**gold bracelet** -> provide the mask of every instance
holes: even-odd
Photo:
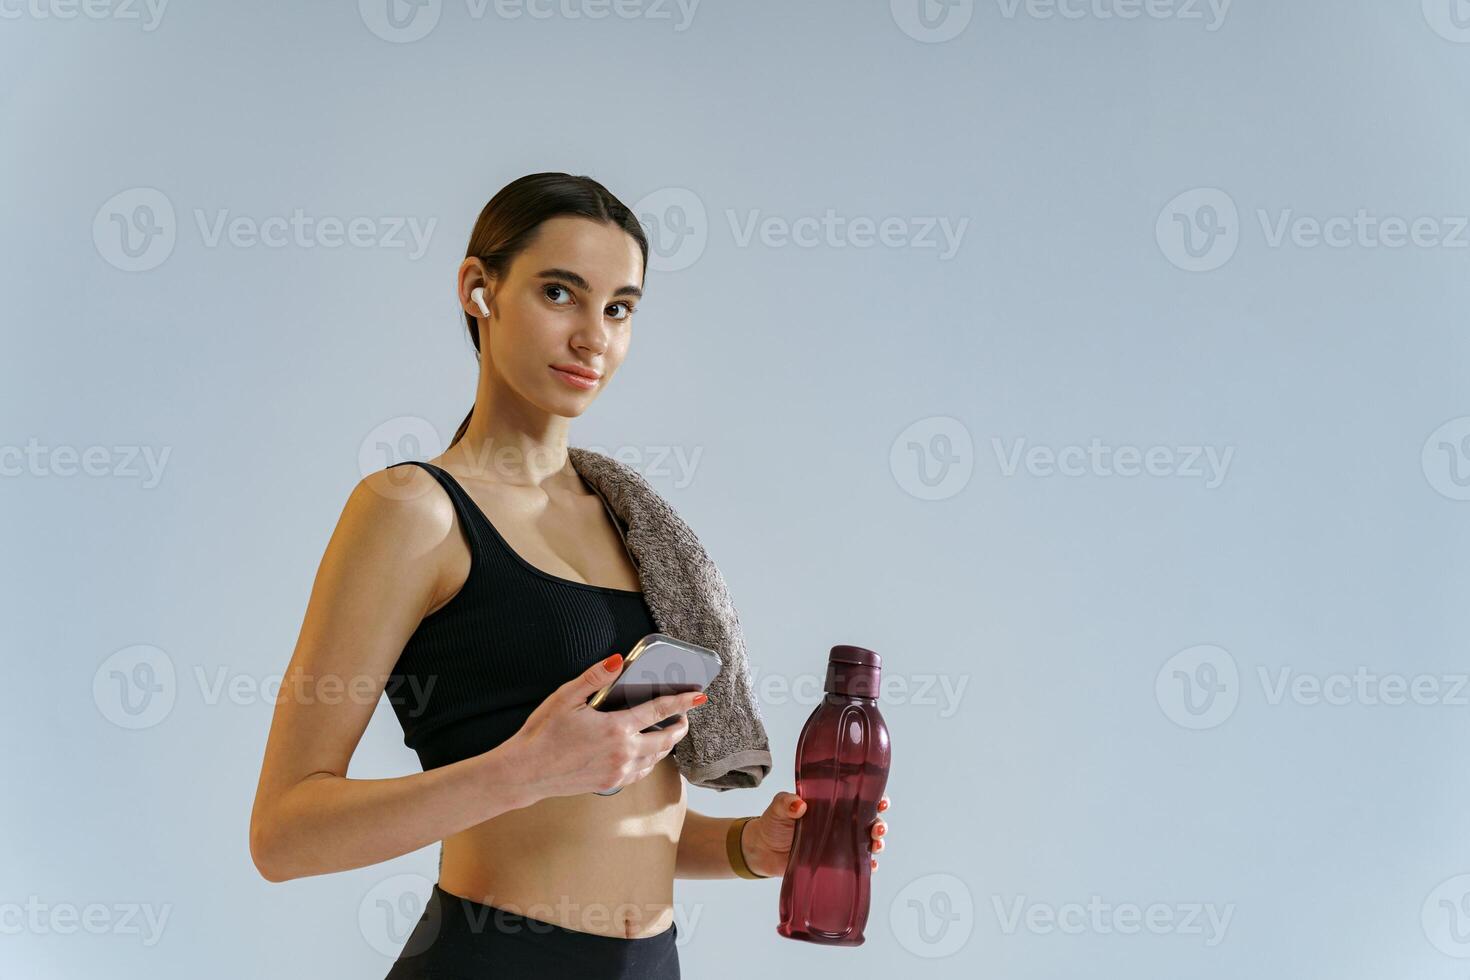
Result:
[[[758,879],[772,877],[771,875],[762,875],[754,873],[749,867],[744,858],[741,840],[744,826],[752,817],[736,818],[731,824],[727,832],[726,842],[729,861],[737,876],[749,879]]]

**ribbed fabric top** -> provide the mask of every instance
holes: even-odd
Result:
[[[643,637],[658,630],[641,592],[586,584],[543,572],[518,555],[450,473],[426,461],[409,461],[392,465],[419,465],[433,474],[452,500],[472,558],[464,586],[448,603],[422,619],[405,645],[384,689],[404,732],[404,744],[416,752],[425,771],[486,752],[515,734],[532,711],[559,686],[617,651],[626,654]]]

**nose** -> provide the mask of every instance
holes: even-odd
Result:
[[[576,329],[571,339],[573,345],[599,354],[607,349],[610,330],[605,321],[600,307],[596,308],[588,306],[587,311],[578,318]]]

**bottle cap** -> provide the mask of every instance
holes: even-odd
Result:
[[[825,692],[854,697],[876,698],[879,692],[881,669],[881,658],[875,651],[852,645],[836,645],[831,648],[825,686]]]

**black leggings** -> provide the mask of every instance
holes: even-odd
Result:
[[[680,980],[676,923],[654,937],[620,938],[580,931],[450,894],[435,883],[426,908],[385,980],[455,980],[473,978],[556,980],[560,978],[636,978],[640,980]]]

